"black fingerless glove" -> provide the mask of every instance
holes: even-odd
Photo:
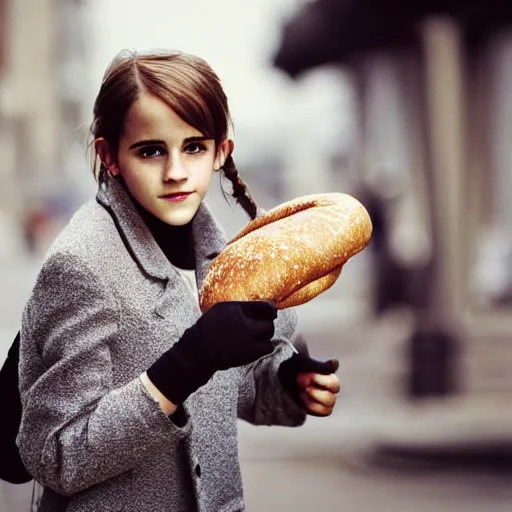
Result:
[[[166,398],[177,405],[183,403],[187,397],[209,381],[214,372],[248,364],[272,352],[274,347],[270,341],[274,334],[274,321],[277,316],[277,309],[273,303],[262,301],[245,301],[241,302],[222,302],[215,305],[200,317],[196,324],[186,330],[180,340],[159,358],[147,371],[148,378]]]
[[[325,361],[320,361],[310,358],[308,349],[306,343],[300,338],[293,344],[298,351],[298,354],[293,353],[292,357],[282,363],[278,370],[278,376],[282,386],[299,406],[304,407],[299,397],[300,390],[296,380],[299,373],[316,373],[324,375],[329,375],[336,372],[339,366],[339,362],[336,358]]]

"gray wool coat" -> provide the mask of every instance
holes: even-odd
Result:
[[[166,416],[142,385],[139,376],[201,316],[197,299],[162,253],[118,178],[109,178],[100,184],[97,198],[81,208],[55,241],[46,258],[22,317],[20,361],[20,390],[24,412],[17,441],[23,461],[44,490],[40,511],[97,512],[109,511],[144,512],[228,512],[245,510],[237,449],[237,417],[254,424],[296,426],[305,422],[305,414],[285,393],[276,376],[278,365],[292,354],[284,340],[292,337],[296,321],[291,311],[280,312],[276,322],[275,353],[247,366],[216,373],[209,383],[188,398],[183,405],[186,422],[180,428]],[[225,247],[226,238],[203,202],[192,224],[196,247],[196,276],[199,289],[211,261]]]

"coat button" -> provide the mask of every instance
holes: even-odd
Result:
[[[199,464],[196,464],[195,469],[195,473],[197,477],[200,477],[201,475],[201,468]]]

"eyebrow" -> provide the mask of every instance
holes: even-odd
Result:
[[[165,141],[161,140],[153,139],[143,139],[131,145],[129,149],[134,149],[142,146],[155,145],[165,145]],[[195,142],[201,142],[213,139],[211,137],[199,136],[193,136],[184,139],[183,144],[187,144]]]

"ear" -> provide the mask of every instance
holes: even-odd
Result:
[[[119,168],[117,164],[117,156],[114,151],[111,145],[103,138],[97,138],[94,142],[96,152],[101,162],[107,169],[111,175],[116,176],[120,174]]]
[[[219,144],[214,162],[214,170],[218,171],[222,168],[225,163],[227,159],[232,153],[234,149],[234,142],[230,139],[225,139]]]

